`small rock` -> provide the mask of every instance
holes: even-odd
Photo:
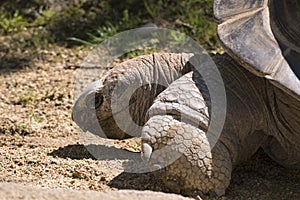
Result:
[[[83,173],[76,170],[75,169],[72,175],[73,178],[82,179],[83,179],[87,178],[86,174]]]

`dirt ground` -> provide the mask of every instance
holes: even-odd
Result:
[[[78,64],[86,56],[89,49],[68,49],[61,47],[53,47],[48,50],[40,50],[31,61],[18,60],[18,55],[10,56],[1,54],[0,71],[0,170],[0,182],[15,182],[27,185],[37,185],[52,188],[69,188],[85,190],[103,191],[125,189],[167,191],[160,180],[155,179],[152,174],[133,174],[124,172],[123,167],[124,159],[120,158],[104,157],[97,160],[90,154],[80,141],[80,132],[70,118],[73,101],[73,89],[74,77]],[[300,170],[285,169],[272,161],[264,154],[260,150],[251,160],[243,164],[234,170],[231,183],[223,199],[300,199]],[[113,146],[97,145],[102,152],[120,149],[126,149],[130,151],[139,151],[138,143],[133,140],[126,140],[122,141],[108,141]],[[212,199],[212,197],[204,196],[204,199]]]

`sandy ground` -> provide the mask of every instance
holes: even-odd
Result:
[[[126,149],[130,151],[139,151],[138,143],[134,140],[114,141],[109,141],[110,146],[103,144],[97,146],[104,154],[102,158],[95,159],[81,143],[79,131],[70,118],[73,101],[73,91],[74,75],[80,62],[89,50],[67,49],[60,47],[54,47],[50,50],[42,50],[29,62],[16,62],[13,57],[2,55],[0,64],[0,172],[0,182],[14,182],[29,185],[36,185],[51,188],[67,188],[85,190],[104,191],[124,189],[167,191],[160,180],[155,179],[152,174],[133,174],[124,172],[123,168],[126,158],[114,158],[110,156],[105,156],[105,152],[120,149]],[[234,170],[231,184],[222,199],[300,199],[300,170],[285,169],[272,161],[260,151],[249,161],[243,164]],[[203,199],[214,199],[204,195]]]

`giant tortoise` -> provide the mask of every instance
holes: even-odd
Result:
[[[159,53],[139,57],[123,62],[112,69],[101,79],[93,83],[83,92],[74,105],[72,116],[74,120],[83,130],[110,138],[121,139],[131,137],[130,132],[134,132],[135,136],[142,138],[142,153],[143,159],[156,169],[160,169],[158,173],[175,188],[180,188],[180,191],[197,189],[203,192],[215,192],[221,196],[230,183],[232,169],[240,163],[252,156],[260,146],[270,157],[283,166],[300,168],[300,25],[300,4],[298,0],[214,0],[214,13],[218,23],[218,36],[227,54],[212,56],[222,77],[226,92],[226,103],[227,111],[224,125],[216,143],[212,147],[207,132],[211,118],[211,111],[210,94],[201,75],[189,65],[190,59],[195,58],[193,54]],[[121,83],[123,89],[128,87],[136,81],[142,81],[145,86],[137,89],[131,97],[129,108],[131,117],[138,126],[133,129],[120,128],[114,117],[119,116],[126,125],[127,118],[121,107],[117,112],[112,113],[111,104],[117,100],[112,97],[112,91],[118,91],[117,96],[121,102],[126,97],[125,90],[113,88]],[[169,164],[164,164],[175,151],[181,155]],[[169,84],[167,88],[152,82],[158,78]],[[155,154],[156,151],[166,147],[170,147],[166,154]]]

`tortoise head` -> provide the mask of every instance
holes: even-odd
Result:
[[[89,132],[104,138],[117,139],[122,139],[130,137],[130,136],[120,129],[114,119],[114,114],[112,110],[111,104],[112,100],[111,99],[113,90],[116,83],[116,77],[112,76],[104,76],[104,77],[90,84],[81,94],[76,101],[73,107],[72,112],[72,118],[79,127],[84,131],[89,131]]]
[[[215,16],[220,23],[218,27],[218,35],[223,46],[230,55],[243,66],[251,72],[258,76],[268,79],[271,83],[289,93],[300,100],[300,19],[300,4],[299,0],[218,0],[214,0],[214,12]]]

